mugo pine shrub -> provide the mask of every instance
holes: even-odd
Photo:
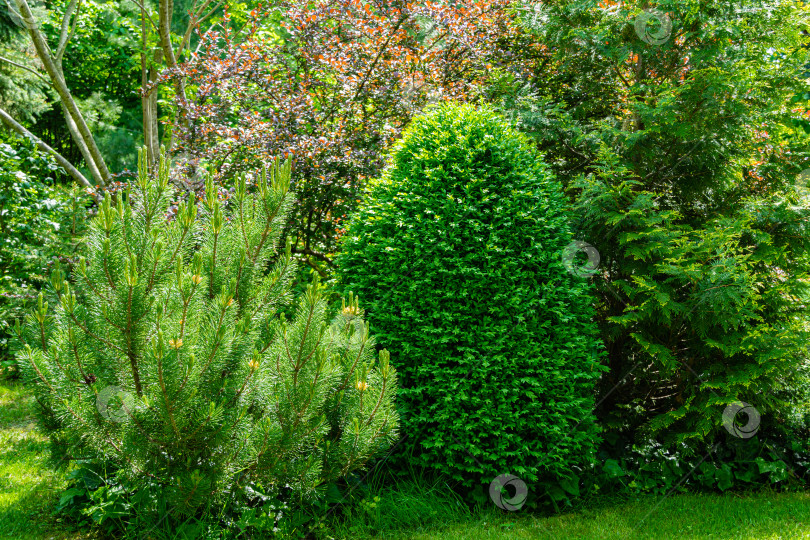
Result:
[[[294,268],[289,246],[277,251],[277,241],[290,207],[290,162],[276,164],[249,189],[245,176],[239,178],[233,198],[225,206],[209,180],[199,214],[194,200],[181,204],[173,219],[167,219],[174,194],[168,183],[169,165],[162,158],[157,181],[148,178],[143,155],[136,187],[114,205],[108,195],[88,235],[88,260],[81,260],[71,281],[55,271],[51,285],[59,303],[52,309],[41,295],[38,308],[19,331],[24,344],[21,359],[27,379],[35,385],[45,425],[67,454],[111,465],[127,485],[159,487],[168,507],[181,516],[204,510],[248,484],[259,485],[266,494],[295,498],[317,495],[317,487],[345,476],[391,445],[399,426],[394,404],[397,378],[384,350],[373,359],[374,344],[356,301],[350,301],[330,326],[325,320],[326,303],[316,280],[298,301],[293,319],[287,322],[279,309],[293,300],[289,291]]]
[[[380,344],[389,348],[400,378],[399,402],[404,437],[403,455],[411,455],[412,464],[435,468],[465,483],[489,482],[502,473],[513,473],[527,482],[542,481],[551,492],[559,494],[559,481],[572,489],[577,469],[594,451],[598,431],[591,413],[594,402],[594,384],[601,371],[587,280],[568,273],[561,255],[573,240],[561,187],[526,139],[491,111],[446,104],[415,120],[393,151],[383,176],[371,185],[369,196],[351,221],[338,263],[341,287],[361,297]]]

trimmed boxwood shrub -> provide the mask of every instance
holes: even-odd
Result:
[[[407,456],[412,464],[435,468],[468,485],[491,482],[498,474],[513,473],[528,483],[543,482],[551,494],[560,494],[559,483],[576,492],[575,471],[593,454],[599,433],[592,414],[595,382],[601,371],[588,279],[567,272],[562,255],[574,239],[568,221],[569,209],[560,185],[527,140],[491,110],[445,104],[414,120],[394,149],[382,177],[372,182],[366,200],[350,222],[338,263],[338,288],[358,294],[380,345],[389,349],[401,379],[399,404],[405,440],[398,446],[399,457]]]

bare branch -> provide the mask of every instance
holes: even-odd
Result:
[[[0,56],[0,61],[2,61],[19,68],[28,71],[33,74],[40,78],[45,82],[49,82],[45,76],[31,68],[13,61],[2,56]]]
[[[206,0],[199,9],[192,9],[193,12],[187,28],[177,52],[178,56],[189,46],[190,39],[193,29],[209,17],[215,13],[217,9],[223,5],[224,0],[220,0],[208,13],[201,17],[200,17],[204,10],[211,4],[213,0]]]
[[[163,57],[169,70],[176,70],[178,66],[177,59],[174,48],[171,42],[171,26],[173,11],[173,0],[158,0],[158,14],[159,30],[158,32],[160,45],[163,52]],[[179,99],[182,109],[187,108],[187,99],[184,78],[181,74],[173,76],[175,91]],[[167,151],[170,151],[173,145],[174,139],[173,131],[170,131],[167,147]],[[187,119],[180,117],[180,124],[184,126],[187,124]]]
[[[0,120],[13,131],[20,135],[30,139],[42,150],[52,155],[68,174],[85,187],[89,188],[91,196],[99,202],[101,199],[100,194],[96,193],[91,183],[68,161],[60,154],[26,129],[12,118],[7,112],[0,108]]]
[[[71,0],[67,8],[63,17],[59,41],[55,56],[56,62],[61,62],[63,56],[67,45],[75,30],[76,24],[79,15],[78,10],[78,6],[80,6],[80,0]],[[74,10],[76,12],[72,26],[70,23]]]
[[[28,30],[36,52],[56,91],[64,108],[75,123],[76,127],[76,133],[74,137],[81,148],[80,142],[85,143],[87,152],[82,152],[88,165],[94,164],[99,177],[94,174],[94,178],[99,185],[108,185],[111,176],[94,138],[75,102],[67,86],[60,60],[54,58],[46,38],[37,26],[31,25]],[[27,0],[15,0],[22,16],[30,20],[34,18]]]
[[[140,9],[145,19],[148,20],[152,27],[155,32],[158,33],[158,29],[157,25],[154,21],[151,16],[146,16],[148,15],[148,11],[143,3],[139,0],[132,0]]]

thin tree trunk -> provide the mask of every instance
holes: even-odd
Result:
[[[154,167],[157,162],[159,153],[159,139],[157,119],[157,90],[153,87],[150,93],[141,97],[143,117],[143,133],[147,156],[147,163],[150,172],[154,172]],[[155,67],[161,60],[159,48],[153,51],[153,63],[149,65],[147,48],[148,40],[148,29],[147,20],[148,14],[144,8],[144,4],[140,4],[141,8],[141,87],[142,91],[157,79],[157,71]]]
[[[58,58],[56,61],[51,55],[51,50],[46,40],[36,24],[30,24],[28,29],[37,54],[50,78],[53,87],[56,91],[66,111],[75,123],[76,131],[74,135],[77,144],[82,147],[77,137],[85,143],[89,156],[88,165],[92,173],[94,164],[99,176],[96,180],[99,185],[104,186],[109,184],[111,177],[110,173],[93,137],[68,88]],[[28,20],[34,20],[34,17],[26,0],[15,0],[21,15]],[[64,44],[60,42],[60,51]]]
[[[64,117],[69,131],[75,143],[78,147],[83,157],[92,177],[93,177],[97,185],[103,185],[101,182],[102,175],[96,166],[91,154],[79,132],[77,127],[72,117],[65,106],[64,103],[60,102]]]
[[[174,49],[171,43],[171,27],[173,7],[173,0],[159,0],[159,38],[164,57],[168,68],[173,69],[177,68],[177,62]],[[175,87],[176,91],[181,98],[185,99],[185,92],[184,81],[180,78],[175,78]]]
[[[173,69],[177,69],[177,61],[174,49],[171,42],[171,25],[173,10],[173,0],[159,0],[158,13],[159,18],[158,33],[164,59],[168,68]],[[175,91],[180,99],[180,108],[185,108],[186,97],[185,84],[182,77],[175,75],[174,80]],[[170,152],[172,148],[174,140],[174,132],[170,130],[166,151]],[[177,120],[185,127],[187,120],[180,113]]]
[[[160,150],[160,141],[158,119],[158,91],[154,86],[158,78],[159,73],[157,67],[162,62],[162,52],[157,47],[154,51],[153,61],[153,65],[149,72],[149,84],[153,86],[153,89],[149,96],[149,102],[148,102],[151,118],[150,131],[151,143],[154,154],[154,163],[158,163]]]

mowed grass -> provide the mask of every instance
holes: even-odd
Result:
[[[347,519],[328,519],[329,528],[319,534],[320,538],[361,538],[429,540],[449,538],[464,540],[493,539],[618,539],[707,539],[740,540],[810,539],[810,493],[680,494],[665,498],[650,497],[632,501],[603,500],[587,505],[586,509],[550,517],[537,516],[523,511],[504,513],[490,505],[484,510],[474,512],[458,502],[442,482],[413,481],[395,486],[380,486],[374,507],[355,511]],[[50,469],[47,462],[47,439],[34,428],[32,416],[34,399],[21,385],[3,381],[0,385],[0,533],[0,539],[62,540],[95,538],[90,532],[72,532],[51,513],[59,495],[66,485],[65,476]]]
[[[707,539],[740,540],[810,539],[810,493],[788,494],[763,493],[745,496],[726,495],[676,495],[663,500],[653,498],[591,510],[585,510],[553,517],[507,516],[492,514],[487,518],[476,519],[410,534],[378,534],[376,538],[407,538],[415,540],[431,540],[445,538],[464,540],[493,539],[545,539],[618,540]]]
[[[66,482],[63,473],[56,473],[47,466],[47,439],[35,429],[32,414],[34,399],[21,385],[3,381],[0,385],[0,452],[0,539],[69,539],[90,538],[86,535],[59,531],[60,525],[51,513],[60,491],[64,489]]]
[[[375,511],[337,523],[331,537],[339,538],[435,540],[449,538],[464,540],[492,539],[605,540],[715,539],[740,540],[810,539],[810,493],[784,493],[764,492],[748,494],[680,494],[665,498],[649,497],[629,502],[611,502],[591,503],[590,508],[550,517],[541,517],[525,512],[506,513],[493,509],[471,514],[434,487],[423,489],[427,497],[402,489],[382,495]]]

